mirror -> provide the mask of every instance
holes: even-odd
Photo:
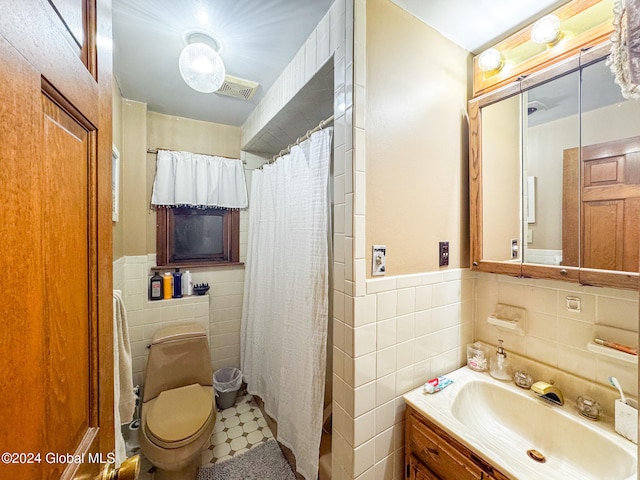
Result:
[[[638,286],[638,266],[640,262],[640,121],[640,102],[624,99],[606,62],[607,48],[598,48],[600,59],[593,52],[583,53],[556,66],[519,80],[512,86],[470,101],[471,144],[472,252],[473,269],[538,278],[566,279],[588,284],[633,288]]]
[[[504,262],[519,262],[519,255],[516,248],[512,254],[512,242],[516,241],[520,245],[520,225],[521,213],[519,208],[521,195],[520,188],[520,172],[521,130],[520,126],[521,108],[520,95],[516,95],[487,106],[482,109],[482,172],[484,185],[482,202],[484,223],[483,236],[483,259]]]
[[[580,76],[578,70],[563,75],[522,93],[523,107],[522,125],[524,136],[522,179],[523,185],[524,213],[521,220],[525,242],[523,246],[523,262],[534,264],[579,267],[578,259],[565,253],[566,244],[577,254],[579,241],[572,225],[564,225],[566,218],[563,209],[564,191],[578,192],[576,171],[564,168],[566,152],[576,152],[580,144],[579,93]]]

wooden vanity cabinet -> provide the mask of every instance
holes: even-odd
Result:
[[[508,480],[508,478],[459,442],[454,439],[443,430],[407,404],[405,428],[405,470],[407,479],[414,480]]]

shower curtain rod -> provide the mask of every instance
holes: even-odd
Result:
[[[298,138],[296,141],[280,151],[278,154],[274,155],[268,163],[269,164],[273,163],[276,159],[283,155],[283,154],[290,153],[293,146],[298,145],[303,141],[309,138],[314,133],[322,129],[334,121],[334,115],[331,116],[322,121],[314,128],[306,132],[306,134]]]
[[[236,157],[231,157],[220,155],[215,155],[210,153],[206,153],[188,152],[198,155],[215,156],[232,160],[241,160]],[[159,150],[171,151],[176,152],[176,150],[169,149],[165,148],[148,148],[146,152],[148,153],[146,154],[157,154]],[[242,164],[246,164],[246,161],[242,160]]]

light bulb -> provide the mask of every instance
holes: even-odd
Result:
[[[547,15],[539,20],[533,25],[531,33],[531,39],[534,43],[543,44],[554,44],[561,38],[560,25],[560,21],[556,15]]]
[[[500,53],[496,48],[491,48],[481,53],[478,59],[478,66],[483,72],[487,72],[491,71],[498,70],[502,67],[502,58]]]

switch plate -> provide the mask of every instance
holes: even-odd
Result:
[[[386,269],[386,245],[373,245],[372,260],[372,276],[378,276],[385,275]]]
[[[439,242],[439,266],[448,266],[449,264],[449,242],[447,241],[441,241],[443,242]]]

